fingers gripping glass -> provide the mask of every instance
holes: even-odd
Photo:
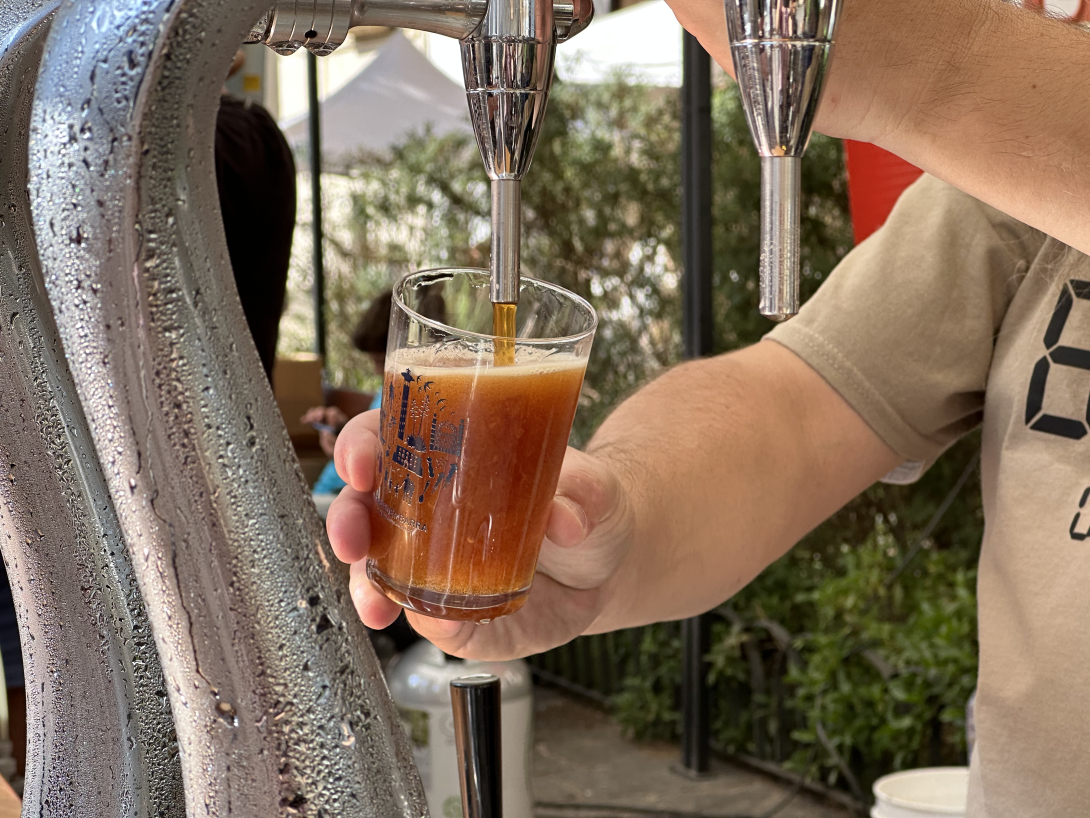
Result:
[[[492,335],[493,315],[487,270],[448,269],[412,273],[395,286],[380,419],[381,454],[373,515],[367,575],[390,598],[407,608],[441,618],[483,622],[515,611],[524,604],[529,591],[578,400],[597,320],[588,302],[547,282],[522,278],[512,361],[510,342]]]

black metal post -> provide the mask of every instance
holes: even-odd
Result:
[[[325,292],[323,247],[324,243],[322,207],[320,106],[318,88],[317,57],[308,51],[307,56],[309,111],[309,142],[312,204],[313,268],[313,294],[315,321],[315,350],[322,358],[324,364],[326,352]]]
[[[684,620],[681,624],[683,652],[682,708],[683,712],[682,741],[682,768],[691,775],[703,775],[709,772],[710,763],[710,693],[707,681],[707,666],[705,657],[710,648],[710,632],[708,615],[703,615]]]
[[[712,288],[711,83],[710,56],[687,31],[683,36],[682,133],[682,218],[684,322],[684,334],[686,357],[697,358],[711,353],[713,344]],[[682,768],[693,775],[707,774],[710,766],[709,738],[710,702],[705,658],[710,646],[708,616],[698,616],[682,622],[683,657],[682,704]]]
[[[712,129],[711,122],[711,67],[709,55],[692,35],[685,31],[683,45],[682,126],[682,235],[684,274],[683,279],[685,351],[688,358],[701,357],[712,353],[713,337],[712,298],[712,211],[711,156]]]

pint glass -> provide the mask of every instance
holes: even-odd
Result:
[[[596,326],[597,317],[588,302],[548,282],[522,278],[512,361],[509,341],[494,336],[487,270],[442,269],[409,274],[395,286],[380,417],[381,454],[372,515],[372,539],[367,566],[368,577],[390,598],[413,611],[440,618],[484,622],[520,609],[527,597],[548,520]]]

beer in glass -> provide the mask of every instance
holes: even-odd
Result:
[[[380,417],[381,454],[372,515],[372,540],[367,567],[368,576],[387,596],[407,608],[439,618],[484,622],[520,609],[528,595],[577,404],[597,319],[588,302],[549,283],[523,277],[514,341],[491,335],[493,315],[486,270],[436,270],[407,275],[395,288]]]

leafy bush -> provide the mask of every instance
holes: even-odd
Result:
[[[682,673],[682,647],[671,622],[645,628],[641,635],[635,671],[624,679],[622,691],[615,696],[615,708],[627,730],[637,739],[669,739],[679,734],[681,727],[681,715],[677,708],[677,686]]]

